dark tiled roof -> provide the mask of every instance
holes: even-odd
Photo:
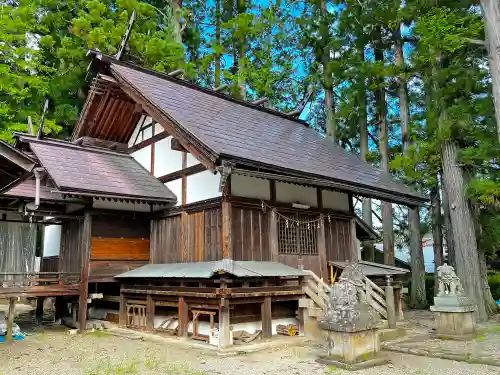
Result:
[[[176,201],[176,196],[163,184],[153,176],[130,155],[93,148],[82,147],[67,142],[50,140],[38,140],[25,137],[32,150],[42,165],[47,171],[59,189],[64,191],[81,192],[87,192],[105,195],[113,195],[141,199],[152,199],[166,201]]]
[[[17,197],[34,199],[36,190],[35,183],[35,179],[30,179],[21,182],[4,193],[5,196]],[[63,202],[68,201],[63,198],[61,194],[53,192],[50,192],[56,188],[40,185],[40,199],[48,201],[61,201]]]
[[[209,93],[203,90],[154,73],[118,64],[111,64],[111,71],[119,81],[123,81],[137,91],[155,106],[171,117],[185,130],[216,154],[224,158],[235,158],[243,162],[255,162],[262,166],[269,166],[311,176],[316,176],[345,184],[350,187],[363,186],[374,192],[389,192],[400,197],[400,201],[406,197],[419,201],[426,200],[421,195],[392,178],[389,174],[377,169],[319,135],[312,129],[297,121]]]

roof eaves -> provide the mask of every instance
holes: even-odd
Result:
[[[410,195],[375,187],[356,184],[350,182],[338,180],[324,176],[320,176],[282,168],[276,166],[259,163],[260,170],[265,169],[273,172],[256,171],[252,171],[244,169],[236,168],[231,172],[244,174],[250,176],[298,183],[308,185],[312,185],[331,188],[336,190],[353,192],[363,196],[368,197],[385,200],[391,202],[412,206],[418,206],[428,203],[429,199],[417,193]],[[240,164],[245,164],[253,167],[257,166],[255,162],[245,162],[238,158],[222,156],[221,154],[221,158],[233,160]],[[272,172],[285,173],[283,174],[277,174]]]
[[[149,203],[164,203],[168,204],[177,202],[177,198],[172,197],[166,198],[155,197],[139,196],[125,195],[115,194],[111,194],[95,191],[79,189],[80,190],[67,190],[63,188],[61,189],[51,191],[52,193],[56,193],[69,196],[84,197],[91,197],[107,199],[116,199],[126,201],[141,201]]]

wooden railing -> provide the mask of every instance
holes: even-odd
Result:
[[[377,285],[367,277],[365,275],[364,280],[365,290],[365,295],[367,303],[373,307],[384,319],[387,319],[387,307],[386,300],[385,291]]]
[[[80,273],[70,272],[9,272],[7,273],[0,273],[0,288],[32,287],[36,286],[67,285],[72,285],[79,284],[80,280]]]
[[[304,270],[308,275],[304,283],[303,288],[304,293],[314,302],[314,307],[309,306],[310,309],[320,309],[323,313],[327,305],[327,298],[329,286],[313,272],[309,270]],[[364,280],[364,291],[366,300],[384,319],[388,319],[385,291],[368,278],[365,275]],[[314,316],[318,316],[318,311],[311,315]]]

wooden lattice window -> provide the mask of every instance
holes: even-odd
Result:
[[[317,227],[318,223],[316,217],[296,214],[278,215],[278,223],[279,233],[278,238],[279,248],[279,252],[283,254],[308,255],[317,255],[318,253],[316,241]]]

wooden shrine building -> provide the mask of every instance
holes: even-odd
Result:
[[[207,318],[228,326],[222,312],[239,321],[254,318],[265,311],[268,317],[294,312],[301,297],[302,268],[325,280],[329,278],[329,262],[355,261],[361,257],[357,238],[373,235],[358,221],[353,208],[353,197],[363,196],[413,206],[426,202],[424,197],[319,135],[303,121],[267,108],[241,101],[171,76],[119,61],[96,51],[90,51],[91,63],[90,70],[91,84],[85,104],[71,139],[64,141],[17,134],[15,146],[0,143],[0,157],[7,161],[0,168],[0,209],[7,217],[62,225],[60,253],[45,263],[53,273],[78,273],[79,321],[84,328],[89,293],[101,292],[104,296],[101,302],[120,304],[120,319],[128,324],[127,309],[141,307],[140,320],[143,328],[153,328],[154,308],[172,308],[178,313],[179,329],[184,335],[189,310],[198,316],[208,311]],[[238,308],[242,300],[238,295],[250,298],[246,312]],[[180,272],[179,263],[191,264]]]

